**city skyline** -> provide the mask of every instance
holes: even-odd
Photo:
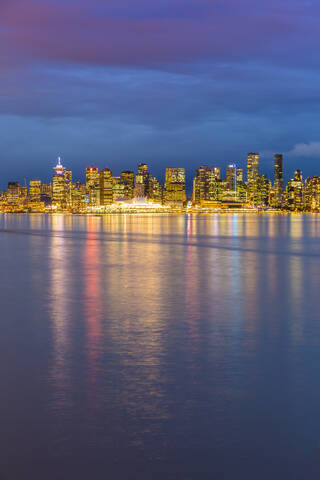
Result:
[[[27,175],[28,170],[28,166],[32,165],[32,162],[27,162],[27,166],[24,170],[5,177],[3,168],[0,177],[0,191],[6,188],[8,181],[17,181],[22,184],[28,184],[30,180],[39,179],[45,182],[51,182],[51,173],[50,168],[57,159],[63,159],[64,163],[67,163],[79,181],[85,181],[85,171],[89,164],[100,169],[106,168],[110,168],[118,174],[127,169],[134,171],[136,167],[139,163],[145,163],[150,166],[157,177],[164,183],[165,179],[165,167],[176,167],[178,162],[162,160],[162,165],[155,164],[151,161],[145,162],[143,161],[135,163],[131,160],[121,162],[121,164],[117,164],[110,159],[110,161],[94,161],[89,159],[83,166],[77,165],[75,169],[65,156],[59,154],[49,161],[43,162],[41,167],[35,175]],[[283,174],[284,181],[288,182],[296,170],[300,170],[306,177],[320,174],[320,169],[309,164],[304,164],[305,168],[297,160],[293,161],[283,153],[270,152],[266,155],[257,151],[257,155],[259,155],[259,163],[260,167],[267,176],[273,180],[274,174],[274,155],[280,155],[285,158],[286,164]],[[235,160],[222,162],[218,160],[199,163],[194,162],[188,167],[181,162],[186,170],[186,183],[187,189],[192,189],[192,185],[194,174],[200,165],[216,165],[226,172],[230,165],[235,165],[247,174],[247,152],[237,161]],[[31,169],[36,169],[34,164]],[[44,169],[45,173],[41,174]]]
[[[304,178],[302,170],[296,169],[293,176],[285,183],[283,154],[275,153],[273,157],[273,180],[268,177],[261,167],[259,153],[251,152],[247,154],[246,169],[235,164],[229,164],[224,172],[219,165],[201,165],[195,171],[191,196],[187,187],[185,167],[166,167],[164,182],[150,171],[147,163],[139,163],[136,173],[130,170],[124,170],[118,175],[108,167],[100,168],[95,165],[86,166],[84,183],[73,177],[72,170],[63,166],[59,155],[51,181],[44,184],[40,178],[31,180],[23,185],[16,181],[8,181],[8,188],[0,193],[0,212],[77,213],[135,213],[143,209],[149,212],[178,212],[191,211],[208,213],[218,211],[269,211],[320,212],[320,177],[315,175]]]

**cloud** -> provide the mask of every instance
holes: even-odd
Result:
[[[302,143],[296,144],[292,150],[288,153],[288,155],[298,157],[308,157],[313,158],[318,157],[320,160],[320,141],[313,141],[315,142],[306,143]]]
[[[223,60],[256,59],[296,64],[300,62],[317,61],[319,47],[318,26],[316,20],[319,7],[301,7],[297,0],[292,0],[290,8],[274,0],[269,0],[267,9],[262,1],[242,0],[240,9],[238,0],[213,1],[203,0],[187,0],[184,6],[181,0],[166,1],[160,6],[158,0],[143,0],[131,2],[121,0],[106,2],[95,0],[83,0],[59,2],[52,0],[2,0],[0,7],[0,59],[11,59],[13,64],[29,62],[66,62],[96,65],[157,66],[174,62],[193,62],[202,59]]]

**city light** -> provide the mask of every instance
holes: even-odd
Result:
[[[29,187],[21,185],[17,182],[9,182],[7,190],[0,194],[0,212],[101,214],[124,213],[178,213],[257,212],[261,213],[290,212],[320,212],[320,176],[309,177],[303,182],[302,170],[296,170],[292,179],[284,187],[283,168],[283,154],[274,154],[274,178],[272,182],[265,174],[259,172],[259,153],[248,153],[247,158],[247,177],[245,182],[242,168],[231,162],[226,169],[226,177],[221,176],[221,167],[204,165],[197,168],[193,183],[192,195],[188,198],[186,187],[186,171],[183,167],[166,168],[164,186],[150,172],[147,164],[139,164],[137,172],[125,170],[117,177],[110,168],[106,167],[102,170],[92,165],[86,168],[86,183],[73,182],[72,171],[64,168],[60,155],[54,168],[54,174],[50,183],[43,183],[38,179],[30,180]]]

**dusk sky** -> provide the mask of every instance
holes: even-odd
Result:
[[[320,2],[297,0],[30,0],[0,0],[0,97],[1,165],[0,186],[4,187],[9,180],[50,179],[57,155],[62,155],[64,165],[73,170],[75,179],[83,179],[83,170],[87,165],[108,166],[117,174],[123,169],[135,169],[138,162],[147,162],[153,173],[162,177],[165,166],[185,166],[191,176],[198,165],[204,164],[225,166],[232,161],[244,167],[247,152],[256,151],[262,154],[261,169],[272,175],[272,156],[274,152],[284,153],[286,178],[300,167],[305,175],[320,174],[320,133],[319,128],[320,86],[319,55],[320,47],[319,24]]]

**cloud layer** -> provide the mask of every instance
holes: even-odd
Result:
[[[2,0],[0,4],[0,117],[2,156],[8,160],[3,175],[14,175],[18,168],[25,170],[28,177],[34,176],[53,160],[52,156],[58,153],[67,154],[67,163],[79,174],[86,161],[102,160],[107,155],[120,169],[141,159],[152,164],[157,174],[169,162],[184,162],[193,170],[201,163],[215,163],[223,165],[230,161],[243,161],[246,151],[252,150],[289,152],[288,167],[297,169],[303,161],[305,170],[316,173],[319,148],[317,127],[320,104],[318,54],[320,42],[318,33],[319,3],[299,0],[242,0],[162,0]],[[271,157],[264,167],[271,172]]]

